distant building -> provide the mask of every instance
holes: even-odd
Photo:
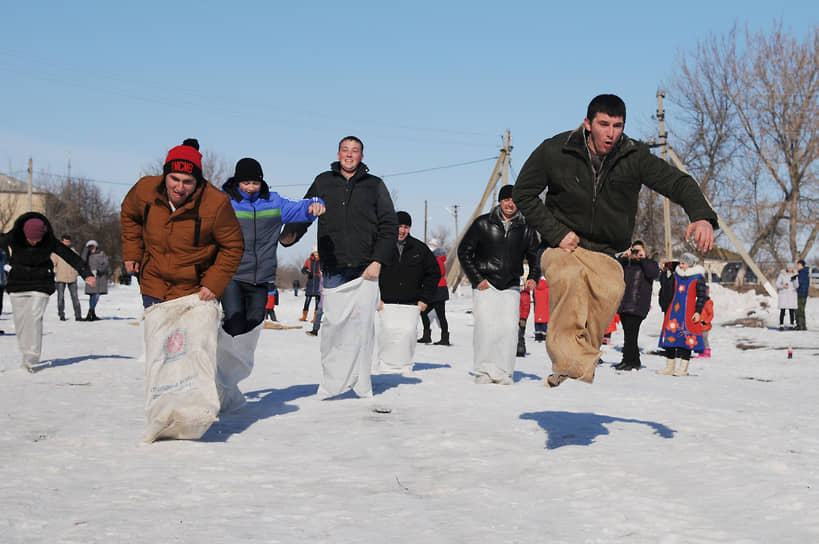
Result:
[[[46,191],[33,186],[32,191],[31,204],[28,195],[28,184],[4,174],[0,174],[0,231],[5,232],[11,229],[16,218],[29,211],[45,212]]]

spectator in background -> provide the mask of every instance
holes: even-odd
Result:
[[[83,258],[87,263],[92,273],[96,279],[96,284],[93,286],[86,284],[85,291],[89,296],[89,309],[86,317],[86,321],[95,321],[99,319],[95,312],[100,296],[107,293],[109,265],[109,260],[106,254],[98,248],[98,243],[94,240],[89,240],[83,252]]]
[[[446,316],[445,309],[446,302],[449,298],[449,292],[446,280],[446,267],[445,263],[447,258],[446,251],[441,247],[439,240],[432,238],[427,244],[437,261],[441,272],[441,277],[435,292],[425,310],[420,313],[423,329],[422,337],[418,339],[418,343],[431,343],[431,323],[428,315],[434,310],[441,329],[441,335],[440,340],[434,344],[439,345],[450,346],[450,341],[448,323]]]
[[[300,281],[298,278],[293,280],[293,284],[292,284],[294,292],[294,297],[298,297],[298,293],[301,286]]]
[[[275,322],[278,322],[275,312],[275,307],[278,303],[279,295],[276,286],[274,282],[269,282],[268,285],[267,298],[265,308],[265,319]]]
[[[798,304],[797,289],[793,264],[788,264],[785,270],[782,270],[777,277],[775,284],[778,293],[779,321],[779,331],[784,330],[784,322],[785,312],[789,311],[790,325],[791,330],[796,328],[796,311]]]
[[[621,362],[615,365],[615,369],[628,371],[641,369],[640,349],[638,343],[639,329],[650,308],[653,282],[659,277],[660,271],[658,263],[646,256],[645,245],[641,240],[635,240],[629,249],[618,256],[618,260],[623,268],[625,290],[618,312],[623,329],[624,339]]]
[[[796,277],[797,285],[797,309],[796,314],[797,326],[797,330],[807,331],[805,311],[807,299],[809,294],[809,289],[810,281],[809,270],[804,259],[800,259],[797,263],[797,273]]]
[[[550,315],[549,310],[549,287],[545,278],[541,276],[533,293],[535,328],[535,342],[543,342],[546,340]]]
[[[308,314],[311,300],[315,299],[314,308],[313,322],[315,322],[318,309],[318,304],[320,295],[321,265],[318,249],[314,246],[312,252],[305,262],[301,270],[302,273],[307,275],[307,281],[305,285],[305,301],[303,307],[303,314],[299,321],[306,321]]]
[[[22,356],[22,366],[30,372],[34,372],[41,367],[40,360],[42,348],[42,329],[43,317],[50,295],[55,291],[55,281],[51,254],[56,253],[82,274],[87,284],[94,285],[96,281],[86,264],[79,256],[57,240],[46,217],[36,212],[28,212],[17,218],[11,231],[5,234],[0,234],[0,247],[10,254],[7,287],[11,300],[17,340]]]
[[[65,301],[64,292],[67,289],[71,298],[74,316],[76,321],[83,321],[82,313],[77,290],[77,280],[78,272],[56,253],[52,253],[51,258],[53,264],[56,284],[58,317],[62,321],[66,321],[65,312]],[[61,238],[60,242],[76,254],[76,251],[71,247],[72,241],[70,235],[65,234]]]

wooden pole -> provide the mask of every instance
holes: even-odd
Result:
[[[28,166],[28,195],[29,211],[33,211],[33,159],[29,157]]]
[[[741,256],[748,267],[755,273],[765,289],[770,295],[776,297],[778,294],[776,290],[759,268],[727,224],[723,221],[721,217],[717,214],[719,228],[725,233],[734,245],[735,248]],[[671,164],[687,174],[690,174],[674,150],[669,145],[668,152]],[[705,197],[709,204],[710,206],[710,201]]]
[[[657,91],[657,97],[658,103],[657,116],[659,127],[659,142],[662,158],[667,161],[667,133],[664,127],[664,116],[663,99],[666,94],[662,91]],[[671,234],[670,201],[667,197],[664,197],[663,204],[664,229],[665,237],[665,245],[666,261],[671,261],[673,257],[672,253]]]

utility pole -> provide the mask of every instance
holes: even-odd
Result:
[[[459,229],[458,222],[458,211],[459,205],[455,204],[454,206],[453,204],[453,213],[455,224],[455,237],[457,240],[458,236]]]
[[[68,154],[67,173],[67,181],[70,182],[71,180],[71,153],[69,150]]]
[[[424,243],[426,244],[428,241],[428,200],[425,200],[424,217]]]
[[[32,178],[33,174],[33,159],[29,157],[28,166],[28,193],[29,211],[33,211],[33,182]]]
[[[663,160],[668,161],[667,156],[668,147],[667,142],[667,133],[664,127],[664,116],[663,99],[666,94],[662,91],[657,91],[657,97],[658,103],[657,116],[659,127],[659,144]],[[663,205],[664,226],[665,236],[665,247],[666,261],[672,261],[671,237],[670,200],[664,196]]]

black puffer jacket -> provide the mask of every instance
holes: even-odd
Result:
[[[379,281],[381,300],[386,303],[395,304],[415,304],[419,301],[429,304],[433,300],[441,275],[438,263],[431,250],[424,244],[411,236],[407,236],[403,250],[400,254],[396,246],[393,252],[393,258],[389,263],[382,266]]]
[[[6,234],[0,234],[0,246],[11,249],[9,261],[11,268],[8,274],[6,290],[10,293],[36,291],[51,295],[55,290],[55,281],[51,254],[55,253],[80,273],[84,279],[92,275],[88,266],[80,256],[59,241],[54,235],[50,224],[46,217],[36,212],[28,212],[17,218],[11,231]],[[43,239],[33,246],[28,243],[23,230],[23,226],[26,221],[33,218],[41,219],[48,230]]]
[[[540,275],[537,256],[539,241],[537,233],[518,212],[511,221],[508,232],[504,227],[499,206],[495,206],[490,213],[479,216],[468,229],[458,248],[458,257],[462,268],[474,289],[484,278],[497,289],[501,290],[517,286],[523,273],[523,258],[525,257],[529,265],[529,274],[527,279],[537,280]]]
[[[326,212],[318,218],[318,249],[323,270],[341,267],[367,266],[374,261],[382,263],[388,262],[397,239],[397,219],[389,192],[381,179],[368,173],[368,169],[364,162],[360,164],[355,174],[348,180],[341,173],[340,164],[337,160],[331,166],[331,170],[318,175],[306,193],[305,198],[319,197],[325,202]],[[287,224],[282,232],[282,238],[287,239],[290,234],[295,234],[298,241],[310,225],[303,223]],[[292,245],[294,241],[282,245]]]
[[[660,273],[659,265],[653,260],[649,258],[638,260],[632,260],[621,257],[617,258],[624,270],[625,291],[619,309],[617,313],[646,317],[650,307],[653,283]]]

